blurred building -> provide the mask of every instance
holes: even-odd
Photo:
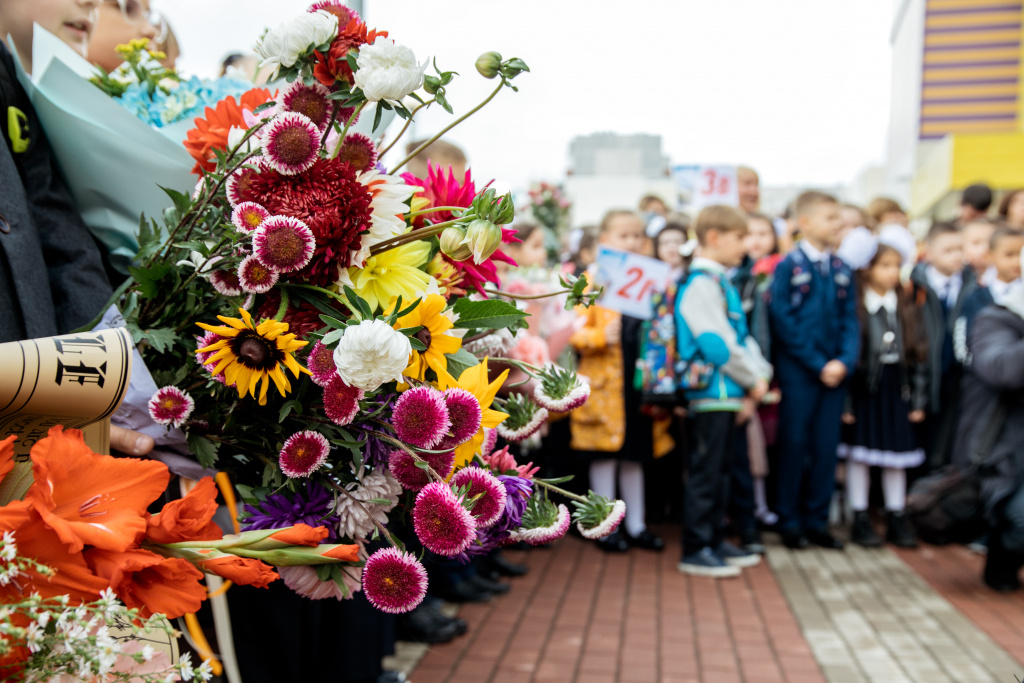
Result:
[[[999,191],[1024,186],[1024,64],[1022,60],[1022,22],[1024,18],[1024,0],[896,0],[891,35],[893,49],[892,94],[887,164],[883,169],[869,168],[852,184],[860,195],[888,194],[906,203],[914,215],[948,217],[955,213],[960,189],[974,182],[986,182]]]

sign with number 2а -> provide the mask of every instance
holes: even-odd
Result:
[[[690,207],[695,211],[712,204],[738,205],[738,191],[736,177],[736,168],[732,166],[702,166],[699,171]]]
[[[670,276],[670,268],[667,263],[641,255],[600,247],[597,256],[597,269],[596,282],[605,288],[599,304],[623,314],[642,319],[649,319],[654,316],[650,298],[655,289],[662,289]]]

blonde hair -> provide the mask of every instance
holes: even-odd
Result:
[[[698,216],[694,225],[694,231],[700,244],[704,246],[708,232],[714,230],[720,233],[739,232],[748,233],[747,218],[736,208],[724,205],[712,205],[703,209]]]
[[[883,215],[887,213],[906,213],[897,201],[886,197],[877,197],[868,204],[867,211],[871,219],[877,224],[879,224]]]
[[[820,204],[825,203],[838,204],[838,200],[832,195],[816,190],[809,190],[800,194],[794,201],[792,205],[792,216],[797,218],[806,214],[814,207]]]
[[[606,212],[598,226],[598,236],[604,235],[610,227],[611,223],[617,218],[622,217],[630,217],[639,221],[641,220],[635,211],[624,209],[613,209]]]

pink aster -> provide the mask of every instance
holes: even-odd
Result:
[[[450,436],[442,440],[441,448],[454,448],[476,435],[482,422],[482,411],[479,403],[475,396],[467,390],[457,387],[446,389],[444,396],[447,406],[451,423]]]
[[[154,422],[167,426],[180,427],[189,417],[194,407],[194,401],[190,395],[174,386],[166,386],[157,390],[148,402],[149,413]]]
[[[487,456],[491,455],[497,444],[498,435],[496,430],[492,428],[484,428],[484,439],[479,450],[486,461]]]
[[[265,128],[262,142],[263,148],[263,161],[270,168],[284,175],[295,175],[308,170],[319,157],[319,150],[322,139],[320,128],[305,115],[295,112],[285,112],[276,116]]]
[[[391,473],[404,489],[415,491],[419,491],[432,481],[430,474],[425,470],[417,466],[413,457],[403,450],[399,449],[392,452],[389,458],[388,466]],[[445,479],[452,473],[455,458],[453,449],[439,452],[425,452],[417,454],[440,478]]]
[[[393,547],[389,547],[377,551],[366,560],[362,575],[363,591],[367,599],[378,609],[388,613],[397,614],[410,611],[420,604],[425,597],[427,586],[427,574],[424,568],[412,554]]]
[[[208,279],[216,292],[222,296],[229,297],[233,297],[240,296],[242,292],[241,285],[237,273],[232,271],[215,270],[208,275]]]
[[[348,164],[358,172],[365,172],[373,169],[377,163],[378,157],[376,146],[370,138],[362,133],[350,132],[340,144],[340,149],[336,155],[338,159]],[[338,139],[339,135],[332,132],[328,137],[327,149],[332,151],[336,149],[339,144]]]
[[[256,293],[262,294],[270,291],[277,282],[279,277],[277,273],[271,270],[259,261],[255,255],[250,255],[241,262],[237,273],[237,277],[242,290],[251,294]]]
[[[244,197],[248,189],[249,183],[253,177],[258,176],[259,172],[252,168],[242,167],[237,169],[229,175],[225,184],[225,189],[229,204],[234,208],[245,201]]]
[[[322,387],[327,387],[336,378],[338,378],[336,365],[333,358],[333,352],[321,342],[317,341],[307,357],[307,368],[310,372],[312,381],[316,384]]]
[[[262,206],[254,202],[241,202],[235,206],[231,214],[231,221],[234,226],[240,233],[249,234],[258,228],[264,221],[270,217],[270,213]]]
[[[571,517],[568,510],[564,504],[559,504],[556,517],[550,524],[542,527],[522,528],[511,532],[510,537],[512,541],[523,541],[531,545],[543,545],[562,538],[568,530],[571,521]]]
[[[548,410],[538,407],[525,423],[509,425],[510,420],[508,419],[497,425],[496,429],[501,437],[510,442],[519,442],[528,438],[538,431],[545,423],[548,417]]]
[[[452,477],[451,482],[456,487],[469,487],[466,496],[469,500],[476,499],[470,514],[475,517],[478,528],[486,528],[491,526],[501,517],[505,510],[507,494],[505,487],[498,479],[487,470],[479,467],[471,466],[460,470]]]
[[[423,545],[433,552],[448,557],[453,557],[465,551],[476,537],[476,523],[473,517],[446,483],[434,482],[425,486],[417,496],[412,513],[415,533]]]
[[[311,4],[307,11],[311,13],[318,11],[325,11],[338,17],[339,21],[339,31],[353,19],[360,20],[360,15],[355,11],[348,7],[340,0],[319,0]]]
[[[364,390],[347,385],[340,377],[335,376],[324,388],[324,399],[325,413],[329,419],[339,425],[344,426],[351,423],[359,411],[359,402],[364,396]]]
[[[282,472],[289,478],[307,477],[320,468],[325,462],[330,451],[330,445],[327,439],[322,434],[312,431],[304,431],[294,434],[285,441],[279,456],[279,465]]]
[[[271,216],[254,232],[253,239],[254,253],[261,263],[271,270],[278,273],[289,273],[305,267],[312,257],[316,244],[313,234],[307,225],[298,219],[286,216]]]
[[[395,403],[392,415],[392,424],[399,439],[412,446],[424,449],[433,449],[447,433],[450,424],[449,413],[444,394],[433,387],[421,386],[404,391]]]
[[[300,78],[287,86],[278,98],[278,106],[281,111],[298,113],[306,117],[323,132],[330,122],[334,102],[329,99],[330,92],[326,87],[316,81],[311,85],[305,84]]]

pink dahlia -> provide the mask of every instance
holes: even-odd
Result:
[[[448,557],[453,557],[465,551],[476,537],[476,524],[474,518],[446,483],[434,482],[425,486],[417,496],[412,513],[415,533],[424,546],[435,553]]]
[[[312,348],[307,358],[307,369],[310,371],[313,382],[322,387],[327,387],[333,379],[338,378],[336,365],[333,359],[333,352],[321,342],[317,341]]]
[[[619,526],[626,512],[626,504],[621,500],[615,500],[607,511],[607,516],[596,525],[591,527],[586,527],[582,521],[577,522],[577,527],[583,537],[593,540],[602,538],[614,532]]]
[[[322,140],[321,129],[305,115],[295,112],[286,112],[278,115],[266,126],[262,141],[263,149],[263,161],[270,168],[284,175],[294,175],[307,171],[319,157],[319,150]]]
[[[442,440],[441,448],[454,448],[476,435],[482,422],[482,411],[479,403],[475,396],[467,390],[457,387],[446,389],[444,396],[448,409],[451,424],[449,436]]]
[[[312,431],[304,431],[294,434],[285,441],[279,456],[279,465],[282,472],[289,478],[307,477],[320,468],[325,462],[330,451],[330,445],[327,439],[322,434]]]
[[[408,444],[421,449],[433,449],[447,433],[450,424],[448,408],[443,393],[432,387],[420,386],[405,391],[395,403],[392,415],[392,424],[399,439]]]
[[[324,399],[325,413],[330,420],[341,426],[350,424],[359,412],[359,402],[364,396],[364,390],[347,385],[340,377],[335,376],[324,388]]]
[[[349,8],[340,0],[319,0],[310,5],[307,12],[312,13],[319,11],[326,11],[338,17],[339,23],[339,29],[345,26],[353,19],[359,20],[360,16],[357,12]]]
[[[265,208],[254,202],[242,202],[233,208],[231,216],[231,221],[234,226],[240,233],[249,234],[258,228],[264,221],[270,217],[269,213]]]
[[[241,285],[237,273],[233,271],[217,270],[209,274],[208,279],[216,292],[222,296],[229,297],[241,296],[242,291]]]
[[[317,242],[307,225],[298,219],[286,216],[273,216],[268,219],[254,232],[253,239],[254,253],[262,264],[276,273],[288,273],[304,268],[312,256]]]
[[[469,500],[476,499],[471,512],[474,517],[479,528],[486,528],[492,526],[501,516],[505,510],[507,494],[505,487],[498,479],[487,470],[479,467],[471,466],[460,470],[452,477],[451,482],[456,487],[469,487],[466,496]]]
[[[189,417],[194,407],[194,401],[190,395],[174,386],[166,386],[157,390],[148,402],[149,413],[154,422],[167,426],[180,427]]]
[[[282,92],[278,99],[278,105],[282,111],[298,113],[308,118],[322,132],[330,122],[333,103],[329,98],[330,92],[326,87],[319,83],[315,82],[311,85],[305,84],[301,79],[297,79]]]
[[[392,452],[389,458],[388,466],[392,475],[406,490],[419,491],[432,481],[430,474],[416,464],[416,460],[404,450],[399,449]],[[417,454],[440,478],[445,479],[450,475],[454,466],[454,450],[449,450],[438,452],[425,452]]]
[[[362,580],[363,590],[366,597],[377,609],[388,613],[397,614],[410,611],[420,604],[425,597],[427,585],[427,572],[412,554],[393,547],[388,547],[378,551],[368,558],[363,569]]]
[[[529,528],[522,527],[517,530],[511,532],[510,537],[512,541],[523,541],[531,545],[543,545],[562,538],[568,530],[571,520],[569,512],[565,505],[559,504],[553,514],[546,515],[548,518],[544,526],[536,526]]]
[[[346,163],[359,172],[365,172],[373,169],[377,163],[378,157],[376,146],[369,137],[361,133],[348,133],[343,142],[340,142],[340,148],[337,154],[337,158]],[[334,137],[329,136],[327,145],[327,149],[332,150],[336,149],[339,144],[336,134]]]
[[[250,255],[241,262],[237,273],[237,277],[242,290],[249,293],[267,293],[276,284],[279,278],[278,274],[260,262],[256,255]]]
[[[485,463],[495,474],[508,474],[515,471],[515,476],[528,480],[532,480],[534,475],[538,472],[540,468],[535,466],[530,462],[524,465],[517,464],[513,456],[509,451],[509,447],[506,446],[501,449],[488,455],[483,457]]]

